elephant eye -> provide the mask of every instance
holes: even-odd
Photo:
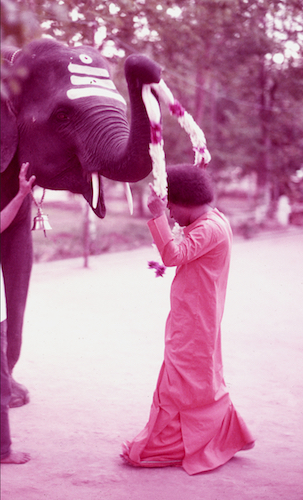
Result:
[[[69,120],[69,115],[67,111],[63,110],[58,110],[60,111],[57,111],[55,116],[57,120],[61,122],[65,122]]]

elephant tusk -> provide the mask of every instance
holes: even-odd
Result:
[[[125,188],[126,196],[130,213],[132,216],[133,214],[133,199],[131,189],[129,183],[125,183]]]
[[[92,206],[95,210],[97,208],[99,197],[99,177],[97,173],[93,173],[92,176],[92,189],[93,193],[92,202]]]

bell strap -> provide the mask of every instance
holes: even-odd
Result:
[[[34,196],[32,190],[31,192],[32,198],[34,202],[37,207],[37,214],[34,218],[32,230],[42,230],[44,231],[44,235],[46,238],[46,230],[51,230],[52,228],[49,222],[48,217],[47,215],[43,214],[42,208],[42,204],[44,200],[46,190],[43,187],[43,193],[40,202],[37,202]]]

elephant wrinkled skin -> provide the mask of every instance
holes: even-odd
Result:
[[[32,42],[21,50],[3,49],[3,89],[1,96],[1,211],[18,192],[18,176],[22,162],[30,162],[28,176],[35,174],[37,185],[45,188],[82,194],[98,217],[104,218],[105,210],[102,183],[102,176],[118,181],[135,182],[145,178],[151,171],[151,160],[149,155],[150,125],[142,99],[142,84],[159,83],[161,72],[160,67],[145,56],[137,55],[130,56],[125,63],[125,75],[128,86],[131,111],[131,122],[129,126],[126,116],[126,104],[110,78],[108,63],[94,48],[83,46],[71,48],[50,39],[45,39]],[[1,261],[7,298],[8,341],[7,352],[9,368],[12,371],[20,355],[23,319],[32,263],[31,214],[31,199],[28,195],[10,227],[1,234]],[[92,175],[97,180],[97,193],[93,193]]]

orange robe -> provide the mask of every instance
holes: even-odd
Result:
[[[243,420],[238,414],[232,404],[224,382],[221,349],[221,332],[220,328],[224,307],[230,261],[232,234],[228,220],[215,208],[206,213],[184,229],[184,240],[178,245],[174,243],[172,234],[165,215],[148,222],[149,228],[166,266],[177,266],[176,273],[171,289],[171,309],[166,323],[164,360],[159,376],[147,425],[134,440],[123,445],[123,456],[130,464],[145,467],[157,467],[181,464],[189,475],[213,469],[227,462],[236,452],[253,446],[253,439]]]

